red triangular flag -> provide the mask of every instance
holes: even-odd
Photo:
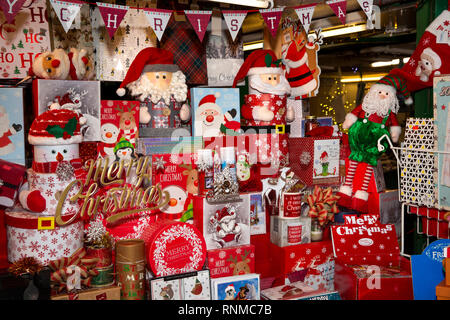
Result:
[[[192,26],[200,40],[202,42],[207,29],[208,24],[212,14],[212,11],[206,11],[188,10],[184,10],[185,14]]]
[[[340,20],[342,24],[346,24],[346,12],[347,4],[346,0],[331,0],[325,2],[329,5],[336,15]]]
[[[97,2],[97,5],[104,22],[106,29],[111,39],[113,37],[116,31],[119,27],[121,22],[126,14],[129,8],[128,6],[124,6],[105,3]]]
[[[261,9],[259,10],[267,26],[273,37],[275,37],[277,32],[278,27],[284,9],[282,8],[275,8],[271,9]]]

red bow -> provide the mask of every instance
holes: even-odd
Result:
[[[307,197],[307,202],[310,208],[308,213],[311,218],[317,218],[321,226],[325,225],[328,221],[334,221],[334,214],[339,212],[336,203],[340,196],[333,195],[331,187],[327,188],[324,192],[321,187],[315,186],[313,193]]]

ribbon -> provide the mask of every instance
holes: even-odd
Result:
[[[308,214],[312,218],[317,218],[321,227],[327,223],[334,220],[334,216],[338,211],[336,202],[340,197],[336,195],[333,195],[331,187],[324,190],[316,185],[313,192],[314,193],[307,197],[307,202],[310,208]]]
[[[86,258],[86,252],[85,248],[81,248],[76,251],[69,257],[64,257],[57,260],[54,260],[49,263],[49,266],[53,272],[50,277],[51,283],[51,287],[59,293],[67,289],[67,282],[68,278],[72,273],[68,267],[75,266],[79,267],[80,273],[80,284],[85,287],[90,287],[91,283],[91,278],[99,274],[98,270],[94,269],[99,259],[97,258]]]

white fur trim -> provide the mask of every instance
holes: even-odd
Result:
[[[405,104],[410,105],[413,103],[413,100],[411,96],[405,100]]]
[[[282,74],[283,72],[282,68],[264,67],[252,67],[254,68],[250,68],[247,74],[247,76],[258,74]]]
[[[395,87],[389,85],[378,83],[376,83],[372,85],[369,90],[372,91],[381,90],[379,89],[387,91],[391,93],[395,96],[396,96],[397,90]]]
[[[345,117],[345,121],[348,121],[352,123],[352,124],[356,122],[358,119],[358,117],[352,113],[348,113]]]
[[[29,195],[31,191],[27,190],[24,190],[19,193],[19,201],[23,208],[28,210],[29,209],[27,204],[27,200],[28,196]]]
[[[199,104],[198,110],[201,111],[207,109],[212,109],[218,111],[220,113],[222,113],[222,110],[217,104],[208,102],[209,103],[204,103],[200,105]]]
[[[126,91],[125,88],[119,88],[116,90],[116,94],[121,97],[125,95]]]
[[[369,196],[368,192],[360,190],[359,190],[355,192],[354,198],[355,198],[366,201],[368,200],[368,196]]]
[[[402,128],[399,126],[391,126],[390,128],[390,132],[392,139],[394,143],[398,141],[398,137],[399,137],[402,131]],[[395,141],[394,142],[394,137],[396,137]]]
[[[296,87],[291,87],[291,97],[296,97],[301,96],[307,94],[311,92],[315,89],[317,85],[317,81],[314,79],[302,86]]]
[[[339,190],[339,192],[346,195],[350,197],[352,196],[352,187],[348,186],[342,185]]]
[[[32,145],[62,145],[77,144],[81,143],[83,139],[81,135],[75,135],[68,139],[58,138],[41,137],[33,136],[29,134],[28,137],[28,142]]]

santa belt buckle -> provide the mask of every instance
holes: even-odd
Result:
[[[55,228],[55,219],[52,215],[51,217],[39,217],[38,220],[38,230],[50,230]]]
[[[280,125],[276,125],[275,128],[277,134],[284,134],[285,132],[285,125],[283,124],[278,124]]]

